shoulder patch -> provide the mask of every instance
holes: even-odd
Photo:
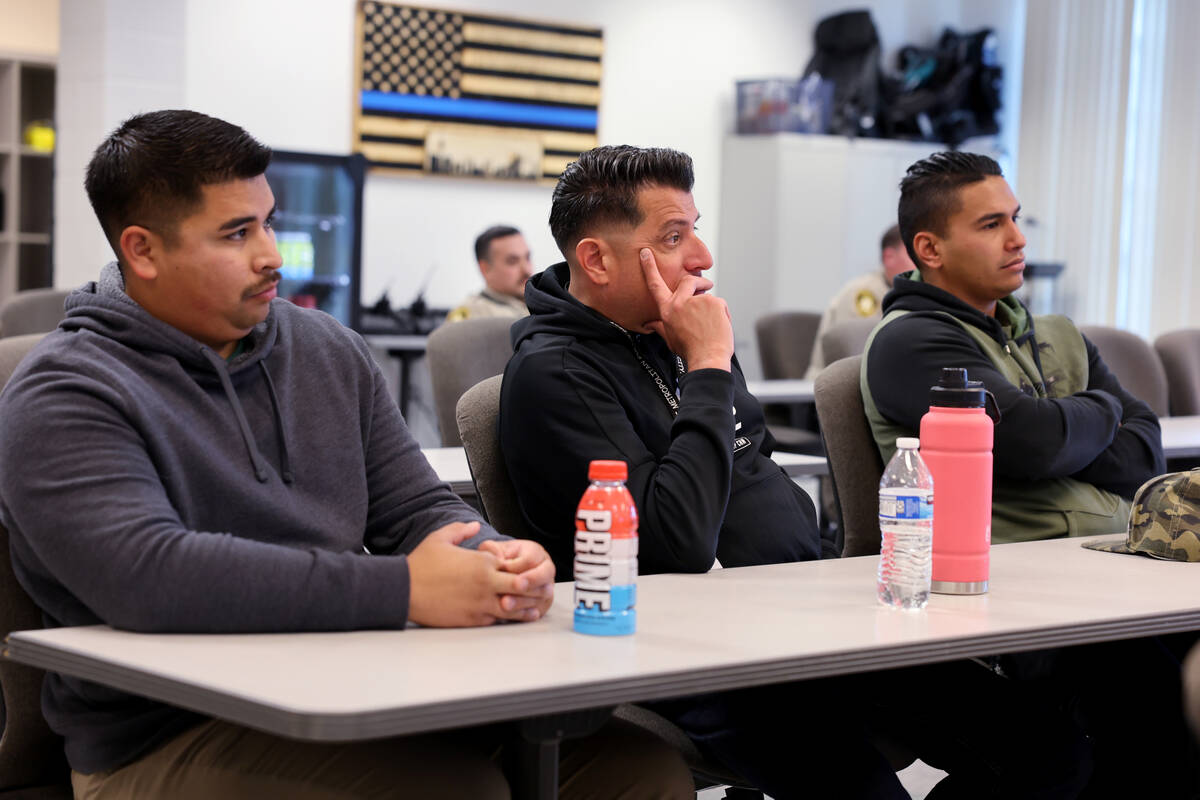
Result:
[[[854,301],[854,307],[857,314],[861,317],[870,317],[876,314],[879,308],[879,301],[872,292],[866,289],[861,289],[856,295]]]

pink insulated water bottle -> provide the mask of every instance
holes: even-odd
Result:
[[[930,388],[931,406],[920,422],[921,455],[932,474],[936,491],[933,531],[932,592],[946,594],[981,594],[988,590],[991,523],[993,421],[985,411],[986,393],[981,381],[968,381],[966,369],[945,368],[937,386]]]

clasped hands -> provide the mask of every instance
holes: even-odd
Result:
[[[425,626],[456,627],[488,625],[500,620],[533,621],[545,614],[553,600],[555,568],[544,548],[530,540],[484,540],[476,551],[458,546],[479,532],[479,522],[452,523],[429,534],[408,556],[410,583],[409,620]]]

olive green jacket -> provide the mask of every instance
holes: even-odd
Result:
[[[875,439],[885,461],[891,457],[896,437],[918,435],[920,418],[929,408],[928,388],[936,383],[942,367],[966,367],[971,380],[981,380],[996,399],[1001,416],[995,430],[992,541],[1005,542],[1125,531],[1128,520],[1128,499],[1142,482],[1165,470],[1157,419],[1147,406],[1124,390],[1089,343],[1067,317],[1058,316],[1031,317],[1020,302],[1011,296],[997,303],[995,317],[987,316],[944,291],[921,281],[916,272],[896,280],[896,288],[884,301],[885,316],[868,341],[862,364],[861,384],[864,403]]]

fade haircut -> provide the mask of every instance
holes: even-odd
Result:
[[[491,243],[496,239],[503,238],[508,236],[520,234],[520,230],[511,226],[501,225],[497,225],[489,228],[477,237],[474,247],[477,261],[485,261],[489,260],[489,251]]]
[[[272,152],[238,126],[191,110],[165,110],[136,115],[126,120],[98,146],[87,168],[85,184],[88,197],[110,244],[120,261],[120,233],[132,224],[147,227],[172,245],[181,221],[196,210],[202,201],[202,187],[238,179],[251,179],[265,173]]]
[[[958,192],[962,187],[984,180],[988,176],[1003,177],[997,161],[983,155],[959,152],[938,152],[910,166],[900,184],[901,194],[898,209],[898,218],[900,234],[907,251],[914,264],[920,268],[924,266],[915,253],[913,241],[916,234],[925,230],[944,237],[948,220],[962,208]]]
[[[665,148],[641,148],[628,145],[598,147],[584,153],[563,172],[553,192],[549,222],[552,234],[561,252],[566,258],[579,241],[599,227],[614,224],[622,224],[635,227],[642,222],[643,216],[637,202],[637,192],[645,186],[658,186],[690,192],[695,184],[691,157],[681,152]]]

